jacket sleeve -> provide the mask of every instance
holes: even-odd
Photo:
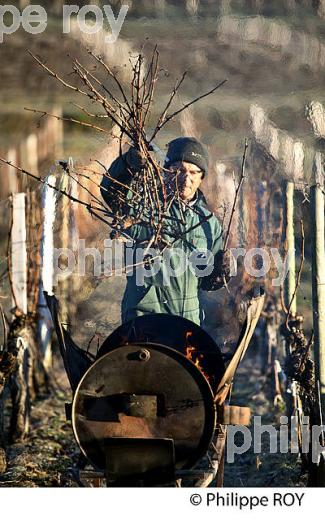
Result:
[[[213,270],[211,274],[201,279],[200,288],[204,291],[208,292],[217,290],[221,288],[229,281],[230,277],[230,266],[229,251],[223,252],[223,242],[222,229],[220,223],[216,218],[216,224],[214,227],[214,236],[212,248],[212,252],[214,256],[214,263]]]
[[[220,251],[222,250],[223,246],[223,231],[220,223],[218,219],[215,217],[214,235],[213,238],[212,250],[211,252],[215,255]]]
[[[113,211],[117,211],[122,208],[122,200],[126,198],[128,195],[129,190],[125,187],[129,185],[131,178],[131,174],[127,159],[127,152],[114,160],[109,169],[106,176],[104,174],[101,184],[101,195],[106,203]]]

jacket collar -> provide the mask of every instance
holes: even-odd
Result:
[[[200,189],[198,189],[194,197],[187,205],[191,207],[191,206],[196,205],[207,205],[207,201],[206,201],[205,197]]]

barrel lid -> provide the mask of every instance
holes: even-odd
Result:
[[[159,344],[138,342],[112,350],[98,359],[87,371],[80,382],[74,397],[72,413],[72,423],[75,436],[82,452],[97,469],[106,471],[107,446],[112,439],[172,439],[175,451],[175,469],[184,469],[192,467],[206,453],[213,436],[216,418],[213,393],[207,380],[193,362],[177,351]]]

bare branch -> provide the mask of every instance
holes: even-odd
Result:
[[[197,225],[185,230],[185,217],[181,223],[182,228],[171,234],[172,241],[168,242],[163,238],[166,233],[165,221],[170,217],[168,213],[173,203],[178,204],[181,212],[185,206],[178,191],[171,194],[164,177],[164,169],[151,153],[152,149],[151,142],[165,124],[193,104],[213,93],[227,81],[225,79],[209,91],[197,97],[173,113],[168,113],[177,94],[186,77],[186,71],[175,85],[153,131],[150,141],[147,136],[146,125],[153,104],[159,73],[159,53],[156,45],[147,64],[142,51],[136,56],[129,59],[133,75],[128,91],[122,84],[118,77],[118,72],[110,68],[101,57],[88,50],[88,54],[101,66],[100,72],[106,72],[111,83],[106,84],[98,76],[96,72],[90,70],[75,58],[73,62],[73,71],[78,79],[75,85],[67,81],[30,52],[30,54],[40,67],[65,87],[88,98],[96,109],[74,103],[76,107],[89,117],[96,119],[109,119],[120,129],[120,154],[122,154],[122,138],[126,136],[129,144],[137,149],[143,165],[136,171],[126,168],[128,174],[116,179],[107,172],[105,166],[101,164],[110,183],[107,208],[82,179],[86,179],[93,186],[105,192],[105,188],[89,175],[78,172],[67,172],[80,188],[86,192],[91,202],[84,202],[53,186],[51,187],[74,202],[78,202],[88,209],[90,214],[109,225],[119,233],[136,223],[148,228],[152,234],[149,242],[160,247],[172,247],[175,242],[210,218],[212,214],[205,218],[200,213]],[[52,114],[40,110],[26,109],[35,113],[74,123],[111,135],[111,130],[107,130],[95,124]],[[14,165],[17,170],[42,183],[46,182],[40,177]],[[0,158],[1,162],[12,165],[8,161]],[[190,210],[196,212],[195,207]]]
[[[93,129],[100,132],[105,133],[110,135],[112,133],[111,132],[107,130],[92,124],[80,121],[73,118],[68,118],[48,113],[49,112],[24,107],[24,110],[35,113],[41,114],[42,117],[46,116],[51,117],[52,117],[58,120],[70,122],[83,126]]]
[[[16,170],[41,183],[48,186],[53,189],[57,192],[68,198],[72,201],[78,203],[87,208],[90,214],[94,216],[106,224],[110,225],[110,223],[101,217],[97,212],[100,208],[94,207],[90,204],[83,201],[73,196],[67,192],[47,182],[47,180],[42,178],[41,177],[31,173],[20,167],[11,163],[11,162],[1,157],[0,158],[0,162],[11,166],[16,169]]]
[[[212,94],[218,89],[225,84],[228,80],[226,79],[222,81],[212,89],[204,94],[201,95],[197,97],[172,114],[168,115],[164,119],[161,123],[157,125],[158,127],[158,131],[156,127],[156,130],[155,130],[153,135],[150,140],[150,142],[153,140],[157,133],[164,126],[171,120],[192,105],[196,103],[202,99]]]
[[[167,112],[171,105],[180,87],[184,81],[186,77],[187,73],[187,71],[185,71],[182,76],[180,80],[176,83],[164,110],[159,118],[156,128],[150,140],[150,142],[152,142],[166,121]]]
[[[230,233],[233,218],[235,213],[238,200],[238,197],[244,181],[245,179],[245,170],[247,153],[248,147],[248,142],[246,138],[245,143],[244,152],[243,154],[241,170],[241,175],[239,183],[237,188],[236,191],[229,222],[227,230],[225,237],[223,249],[224,251],[227,249]]]

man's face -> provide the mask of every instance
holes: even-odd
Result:
[[[189,201],[193,199],[197,190],[202,182],[203,174],[202,170],[197,166],[191,163],[185,162],[178,162],[171,165],[168,172],[166,174],[166,179],[171,188],[178,190],[181,199],[185,201]]]

